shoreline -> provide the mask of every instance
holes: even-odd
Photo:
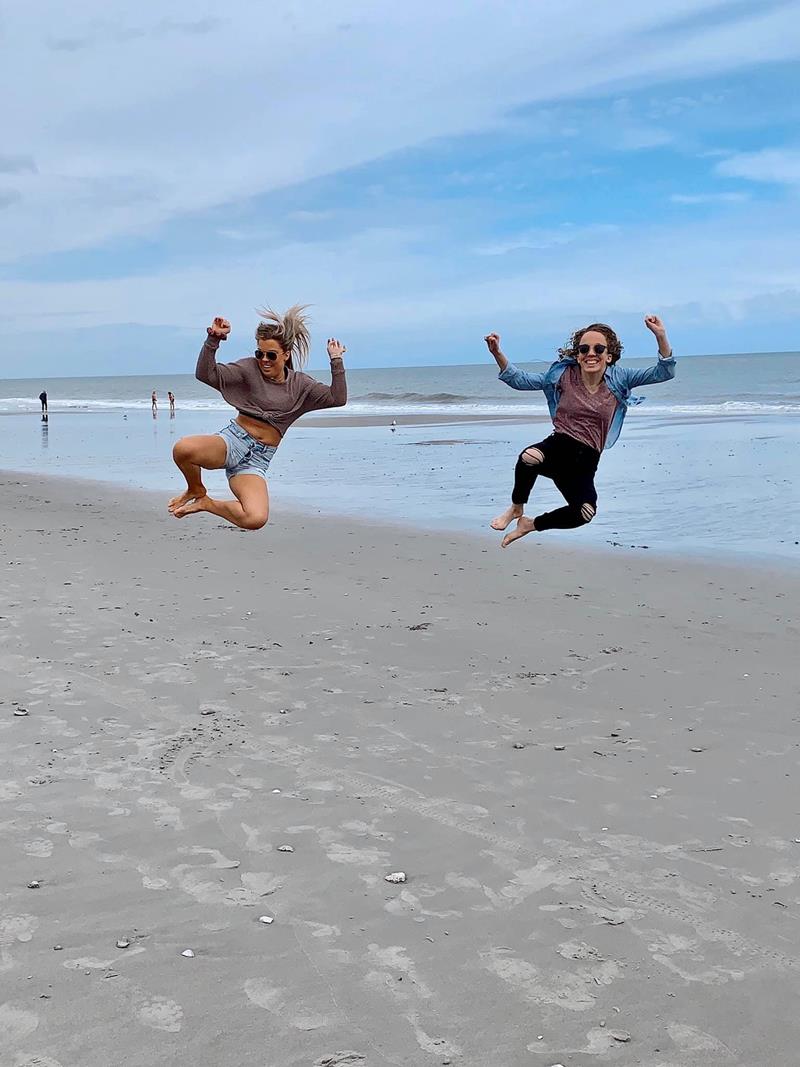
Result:
[[[287,513],[258,534],[242,533],[212,518],[168,520],[160,494],[116,494],[92,483],[2,474],[2,536],[7,561],[0,613],[0,793],[4,800],[5,861],[0,870],[0,936],[4,989],[1,1064],[151,1067],[154,1062],[272,1063],[287,1067],[348,1063],[362,1067],[608,1062],[695,1067],[699,1050],[707,1063],[787,1062],[800,1037],[793,1005],[800,990],[800,959],[791,949],[800,900],[795,676],[800,578],[785,573],[687,563],[656,555],[598,557],[569,545],[506,557],[474,538]],[[402,885],[384,881],[394,871],[406,872]]]
[[[302,507],[292,498],[277,499],[271,498],[270,522],[261,532],[267,536],[277,521],[302,522],[313,516],[321,517],[326,522],[373,526],[390,534],[394,531],[429,537],[455,538],[483,548],[496,548],[498,555],[510,557],[524,553],[527,565],[535,562],[535,555],[542,552],[565,556],[584,555],[602,560],[624,557],[639,561],[650,557],[667,560],[675,567],[718,567],[722,570],[794,575],[800,573],[800,558],[773,552],[744,552],[723,546],[712,552],[706,548],[688,546],[666,551],[661,547],[607,539],[602,543],[580,540],[581,530],[557,531],[556,537],[530,535],[515,547],[499,548],[501,535],[489,526],[490,519],[472,529],[455,526],[424,525],[411,519],[378,515],[369,518],[357,510],[331,510],[320,507]],[[114,496],[114,487],[126,496],[137,496],[149,507],[158,511],[177,489],[177,484],[163,490],[147,489],[127,484],[120,488],[115,481],[71,474],[52,475],[0,467],[0,484],[6,479],[40,483],[67,488],[70,483],[85,492],[93,489]],[[168,521],[195,524],[205,519],[172,520],[166,515]],[[211,495],[217,494],[217,488],[212,488]]]
[[[434,426],[456,424],[480,424],[495,425],[529,423],[536,425],[553,425],[546,410],[511,411],[500,413],[430,413],[418,412],[406,414],[391,410],[386,413],[370,413],[343,415],[320,415],[316,413],[304,416],[301,426],[309,428],[391,427],[392,420],[396,420],[398,429],[407,426]],[[710,424],[751,424],[781,419],[796,420],[799,416],[794,412],[768,411],[747,413],[722,411],[718,412],[678,413],[658,411],[652,407],[643,411],[632,408],[625,419],[628,427],[638,421],[646,421],[658,427],[686,426]],[[144,407],[116,408],[52,408],[47,414],[62,417],[86,416],[99,418],[117,414],[139,416],[147,422],[179,417],[196,419],[205,416],[234,418],[236,409],[178,408],[172,417],[168,409],[160,409],[154,420],[149,408]],[[42,422],[42,413],[38,411],[0,411],[0,419],[26,417]]]

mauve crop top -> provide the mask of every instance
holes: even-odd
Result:
[[[331,360],[332,383],[330,387],[301,372],[287,368],[285,382],[271,382],[264,378],[255,357],[248,357],[229,364],[216,362],[216,353],[221,339],[209,334],[200,352],[196,369],[196,378],[218,390],[226,401],[242,414],[271,425],[283,436],[290,425],[304,414],[316,410],[344,406],[347,401],[345,369],[341,357]]]

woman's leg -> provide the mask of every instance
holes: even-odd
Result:
[[[179,518],[203,511],[216,515],[230,522],[241,529],[254,530],[262,528],[268,522],[269,508],[268,486],[264,478],[256,474],[238,474],[229,479],[229,484],[237,500],[217,500],[205,495],[197,498],[175,510],[173,514]]]
[[[588,524],[595,517],[597,506],[597,494],[594,482],[594,468],[581,465],[578,469],[555,475],[553,481],[566,500],[566,506],[541,515],[535,519],[536,529],[541,532],[550,529],[573,529]]]
[[[490,522],[491,528],[500,531],[505,530],[512,521],[523,516],[524,507],[528,500],[545,459],[545,454],[541,444],[528,446],[519,456],[515,468],[515,475],[511,506]]]
[[[191,501],[207,496],[207,491],[203,485],[201,468],[210,469],[220,469],[225,467],[227,456],[227,446],[225,441],[220,435],[187,436],[176,443],[173,449],[173,459],[187,480],[187,490],[171,499],[168,504],[168,510],[173,513]]]
[[[550,529],[572,529],[588,524],[596,514],[597,496],[594,481],[596,462],[586,453],[577,455],[565,453],[557,462],[549,465],[548,474],[567,502],[566,506],[538,516],[533,520],[523,515],[518,521],[515,530],[503,537],[502,547],[506,547],[514,541],[534,531],[541,532]]]

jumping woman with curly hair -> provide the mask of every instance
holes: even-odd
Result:
[[[271,461],[288,427],[304,413],[347,404],[346,378],[342,357],[346,349],[337,339],[328,339],[327,349],[331,365],[332,383],[329,387],[302,372],[311,344],[303,306],[296,305],[281,315],[267,308],[258,312],[262,319],[255,332],[257,346],[253,356],[228,364],[216,363],[218,345],[227,338],[231,329],[229,321],[217,316],[207,331],[207,337],[199,356],[195,377],[219,391],[225,400],[238,411],[238,416],[216,435],[184,437],[173,448],[173,458],[187,481],[187,490],[169,501],[168,510],[177,518],[204,511],[216,515],[243,529],[258,530],[267,523],[269,511],[267,472]],[[217,500],[209,497],[202,480],[202,469],[225,469],[235,500]]]
[[[596,323],[575,332],[565,347],[559,350],[559,358],[544,373],[529,373],[512,365],[500,349],[500,336],[493,332],[484,338],[500,369],[499,379],[517,390],[544,390],[555,431],[544,440],[525,448],[517,460],[511,506],[491,522],[492,528],[502,532],[516,519],[516,527],[503,538],[502,547],[534,531],[577,528],[590,522],[596,513],[597,501],[594,477],[603,449],[611,447],[618,439],[633,388],[671,380],[675,374],[675,363],[664,325],[658,316],[646,316],[645,325],[657,338],[659,358],[655,365],[641,370],[617,366],[624,347],[608,325]],[[524,514],[524,507],[539,475],[550,478],[566,500],[567,505],[532,519]]]

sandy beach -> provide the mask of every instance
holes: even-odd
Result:
[[[435,1067],[789,1065],[800,1047],[798,716],[798,573],[765,567],[750,570],[682,560],[657,552],[587,552],[578,535],[564,547],[528,540],[503,553],[485,540],[292,513],[279,505],[262,533],[244,534],[205,515],[178,523],[166,514],[164,496],[108,489],[92,483],[3,474],[0,727],[2,858],[0,866],[0,1067],[335,1067]]]

